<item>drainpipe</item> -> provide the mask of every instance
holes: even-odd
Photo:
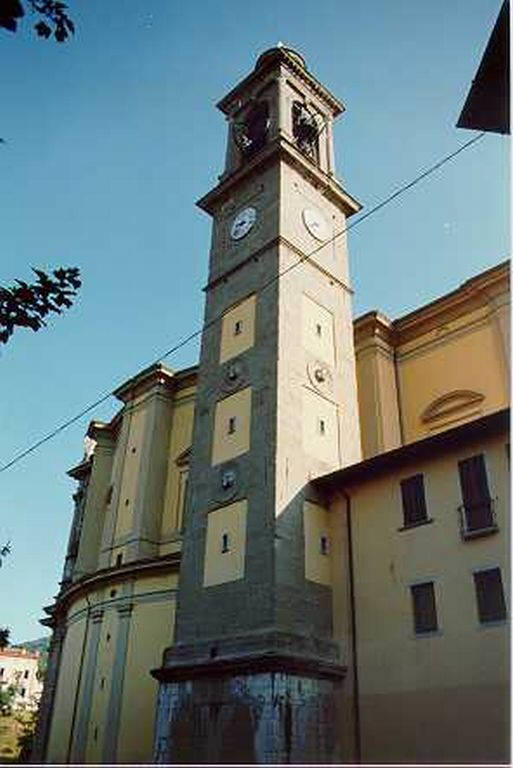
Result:
[[[351,517],[351,498],[347,492],[343,490],[341,492],[346,502],[346,518],[348,541],[349,586],[350,592],[350,611],[352,646],[353,688],[353,701],[354,733],[356,753],[356,763],[361,763],[362,752],[361,747],[361,724],[360,719],[359,686],[357,655],[357,638],[355,602],[353,549]]]

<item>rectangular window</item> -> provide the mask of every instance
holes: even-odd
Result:
[[[322,333],[322,327],[318,322],[316,325],[316,335],[319,337],[321,337]]]
[[[230,417],[228,423],[228,434],[234,434],[236,430],[236,418],[234,417]]]
[[[241,334],[242,332],[242,321],[240,320],[238,321],[236,321],[234,327],[234,335],[237,336]]]
[[[319,419],[319,431],[321,435],[325,435],[325,431],[326,431],[325,427],[325,423],[324,419]]]
[[[463,503],[461,510],[462,514],[463,533],[468,534],[485,529],[495,528],[495,524],[487,478],[486,468],[483,455],[480,454],[458,462],[458,467]]]
[[[27,679],[29,676],[29,670],[25,670],[24,674],[24,678]]]
[[[474,578],[479,618],[481,623],[485,623],[504,620],[506,617],[506,608],[504,596],[500,568],[493,568],[474,573]]]
[[[229,537],[228,533],[224,533],[222,534],[221,545],[221,551],[222,553],[226,553],[230,551],[229,542]]]
[[[20,693],[21,697],[25,697],[26,691],[26,689],[25,688],[21,688],[21,689]]]
[[[401,481],[400,485],[401,489],[402,502],[404,521],[404,527],[414,526],[428,521],[423,476],[422,474],[417,474]]]
[[[436,631],[438,628],[434,587],[434,582],[427,582],[427,583],[412,585],[411,590],[413,604],[414,628],[416,634],[422,634]]]

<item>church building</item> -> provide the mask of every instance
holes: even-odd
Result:
[[[33,758],[47,763],[336,763],[503,762],[509,760],[509,499],[509,270],[507,262],[474,276],[448,294],[393,321],[376,310],[353,320],[346,226],[361,204],[337,182],[331,125],[345,107],[311,72],[298,52],[281,46],[263,52],[252,71],[217,104],[228,123],[225,168],[217,183],[197,204],[213,219],[199,366],[175,372],[160,363],[140,372],[115,391],[121,407],[110,422],[91,421],[85,458],[67,473],[77,482],[71,531],[59,591],[43,622],[54,631]]]

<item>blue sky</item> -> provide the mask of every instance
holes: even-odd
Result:
[[[225,122],[214,103],[253,67],[259,53],[281,40],[302,52],[310,69],[347,107],[334,132],[338,177],[366,210],[475,134],[454,127],[500,7],[500,0],[375,0],[360,4],[345,0],[261,0],[253,4],[226,0],[186,2],[178,0],[68,0],[78,34],[66,45],[36,40],[27,23],[17,36],[0,30],[1,134],[9,143],[0,146],[0,284],[30,277],[30,264],[48,269],[61,265],[79,265],[85,282],[73,309],[36,334],[19,330],[0,354],[0,464],[136,372],[201,324],[211,221],[193,203],[214,185],[224,160]],[[378,308],[393,318],[433,299],[509,256],[508,190],[509,148],[506,138],[490,134],[451,163],[354,230],[349,239],[355,315]],[[45,633],[37,621],[57,590],[71,518],[73,483],[64,472],[81,459],[83,435],[90,417],[86,417],[0,476],[0,543],[10,538],[14,548],[0,571],[0,624],[10,625],[15,642]],[[198,348],[194,342],[166,363],[179,369],[197,361]],[[118,407],[113,399],[95,411],[95,418],[110,418]]]

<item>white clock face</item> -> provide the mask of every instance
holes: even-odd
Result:
[[[317,209],[311,208],[305,208],[302,212],[302,216],[304,224],[307,229],[313,237],[320,241],[324,241],[328,239],[330,235],[330,229],[328,223],[321,213]]]
[[[237,214],[232,223],[230,231],[230,235],[233,240],[240,240],[250,231],[256,221],[257,213],[255,207],[247,207]]]

